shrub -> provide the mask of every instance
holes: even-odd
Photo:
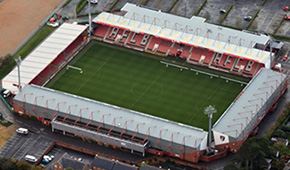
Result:
[[[87,0],[81,0],[77,3],[76,8],[76,14],[77,14],[84,8],[87,3]]]

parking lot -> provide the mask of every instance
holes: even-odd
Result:
[[[65,153],[69,154],[71,159],[80,160],[83,162],[91,164],[90,163],[93,161],[94,157],[94,156],[83,153],[69,149],[60,146],[56,146],[51,149],[51,151],[47,154],[49,155],[53,155],[54,157],[54,159],[52,161],[45,165],[46,169],[52,169],[53,163],[57,162]]]
[[[31,132],[30,131],[28,135],[24,135],[15,133],[0,150],[0,156],[2,157],[9,158],[13,158],[19,160],[24,160],[25,155],[32,155],[36,157],[36,158],[40,158],[49,147],[52,143],[52,140],[38,135],[38,134]]]

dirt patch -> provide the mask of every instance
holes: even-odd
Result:
[[[36,0],[38,1],[32,0],[5,0],[0,3],[0,57],[1,57],[10,53],[38,26],[58,5],[63,0]]]
[[[1,149],[4,145],[10,138],[15,132],[16,128],[17,129],[16,125],[12,125],[8,127],[7,127],[0,125],[0,147]]]

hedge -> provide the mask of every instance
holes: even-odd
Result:
[[[178,1],[179,0],[175,0],[172,4],[171,7],[166,11],[169,12],[170,12],[176,4]]]
[[[195,15],[197,16],[203,8],[207,2],[207,0],[204,0],[204,2],[202,4],[194,14]]]
[[[283,17],[274,31],[274,34],[276,34],[279,29],[280,28],[282,24],[285,19],[286,13]]]
[[[234,5],[230,5],[226,12],[219,21],[220,25],[223,21],[224,23],[224,21],[231,10],[233,6]]]
[[[76,8],[76,14],[77,14],[84,8],[87,3],[87,0],[81,0],[77,3]]]
[[[66,7],[71,1],[72,0],[68,0],[63,4],[62,8]]]
[[[115,6],[118,2],[120,0],[115,0],[112,4],[110,8],[109,9],[111,12]]]
[[[248,24],[246,28],[247,30],[249,28],[255,19],[257,17],[259,12],[260,12],[260,9],[258,9],[251,20]]]

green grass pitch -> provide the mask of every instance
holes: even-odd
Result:
[[[199,74],[197,75],[192,71],[186,70],[180,71],[180,69],[171,66],[167,67],[159,62],[164,58],[130,50],[123,48],[97,42],[92,42],[69,64],[73,66],[82,68],[83,72],[81,75],[79,70],[70,69],[68,70],[64,69],[46,86],[54,89],[78,95],[118,106],[138,111],[170,120],[202,128],[208,130],[208,118],[203,112],[205,107],[209,105],[214,105],[218,111],[213,117],[213,122],[215,122],[240,92],[244,88],[238,83],[230,82],[226,83],[224,79],[216,78],[211,79],[208,75]],[[189,67],[194,67],[190,64]]]

